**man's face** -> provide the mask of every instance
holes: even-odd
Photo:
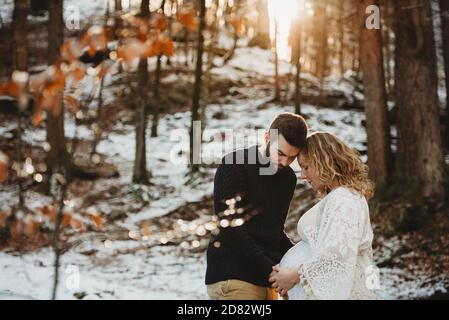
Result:
[[[270,158],[270,162],[280,170],[284,169],[290,165],[300,153],[300,149],[289,144],[285,139],[282,134],[278,134],[276,140],[275,138],[270,141],[270,134],[268,131],[265,135],[265,143],[267,144],[268,154]]]

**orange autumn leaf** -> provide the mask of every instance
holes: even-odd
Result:
[[[45,205],[45,206],[40,209],[40,210],[44,216],[48,217],[49,220],[54,223],[56,220],[56,208],[52,206]]]
[[[48,94],[43,98],[42,102],[42,106],[49,112],[54,116],[56,117],[60,115],[62,107],[62,93],[60,92],[55,92],[57,93]]]
[[[172,40],[167,40],[166,42],[165,40],[163,52],[165,56],[171,57],[175,52]]]
[[[75,113],[79,110],[79,106],[78,101],[76,98],[71,95],[66,95],[65,97],[65,101],[68,107],[68,109],[71,113]]]
[[[150,57],[162,55],[162,42],[158,41],[160,40],[154,40],[149,46],[147,51],[146,52],[146,56]]]
[[[143,56],[146,52],[148,50],[146,44],[140,41],[134,40],[132,40],[127,43],[121,47],[118,48],[117,53],[117,58],[122,59],[126,64],[131,65],[134,60]]]
[[[18,241],[22,240],[23,231],[24,227],[24,224],[22,220],[19,219],[15,221],[14,222],[11,227],[10,231],[11,239],[14,241]]]
[[[69,75],[72,79],[71,87],[75,86],[84,78],[85,74],[85,69],[82,65],[78,65],[72,69]]]
[[[168,25],[167,19],[162,15],[158,15],[152,22],[152,26],[155,30],[156,29],[160,31],[163,31],[167,29]]]
[[[65,227],[69,225],[70,225],[71,221],[71,214],[68,213],[64,213],[63,216],[62,225]]]
[[[0,228],[3,228],[5,226],[6,222],[7,219],[9,215],[5,212],[0,212]]]
[[[83,228],[83,224],[82,220],[78,217],[76,217],[72,216],[69,223],[72,228],[75,229],[81,229]]]
[[[10,81],[9,81],[6,87],[6,93],[12,97],[16,97],[15,98],[19,97],[20,93],[20,88],[17,84],[17,83],[12,80]]]
[[[178,20],[183,26],[188,28],[191,31],[195,31],[196,29],[196,19],[194,13],[185,10],[180,12],[177,15]]]
[[[29,220],[31,221],[24,222],[23,228],[23,232],[28,238],[32,238],[36,236],[38,232],[40,227],[40,223],[38,221],[34,220]]]
[[[87,30],[86,32],[85,32],[80,36],[79,40],[79,44],[80,48],[83,48],[88,45],[89,37]]]
[[[0,151],[0,183],[3,183],[8,177],[8,165],[9,161],[8,157],[4,153]]]
[[[95,46],[91,43],[89,43],[88,48],[88,54],[91,58],[92,57],[95,55],[96,50]]]
[[[135,17],[131,20],[131,24],[137,27],[137,39],[142,42],[144,42],[147,40],[147,36],[149,28],[149,26],[147,20],[145,19]]]
[[[230,20],[230,23],[234,29],[235,33],[240,33],[242,25],[242,23],[241,19],[235,18]]]
[[[33,99],[35,99],[35,112],[34,112],[32,121],[34,126],[39,126],[43,120],[42,115],[41,97],[39,96],[37,96]]]
[[[106,32],[104,28],[100,26],[91,26],[87,32],[87,37],[88,37],[87,41],[89,49],[88,50],[89,55],[92,56],[95,54],[95,51],[101,51],[105,49],[106,49],[107,43],[107,36]]]
[[[101,230],[103,226],[104,220],[103,218],[98,215],[91,215],[91,219],[94,223],[97,231]]]
[[[43,118],[42,116],[42,112],[40,111],[36,111],[33,115],[33,119],[32,119],[34,127],[35,126],[39,126],[42,122]]]
[[[60,49],[61,55],[61,59],[65,61],[72,62],[77,60],[82,54],[82,49],[78,40],[74,39],[68,39],[61,47],[61,51]]]

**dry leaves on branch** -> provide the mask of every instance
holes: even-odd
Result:
[[[178,13],[177,14],[178,21],[185,27],[189,29],[189,30],[193,32],[195,31],[197,27],[197,23],[196,18],[193,12],[189,10],[183,10]]]
[[[4,153],[0,151],[0,183],[2,183],[6,181],[8,177],[8,170],[9,158]]]

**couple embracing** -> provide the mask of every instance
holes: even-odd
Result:
[[[275,118],[264,135],[264,144],[235,151],[225,156],[217,170],[214,183],[214,210],[222,223],[217,234],[213,235],[208,247],[206,279],[207,291],[210,298],[220,300],[276,300],[280,297],[291,300],[322,299],[375,299],[375,294],[368,286],[366,270],[373,266],[372,251],[373,236],[367,201],[373,194],[373,186],[368,177],[368,168],[361,160],[359,154],[333,134],[318,132],[308,135],[308,126],[301,116],[290,113],[282,113]],[[300,241],[294,245],[284,232],[284,225],[298,179],[289,164],[296,160],[301,170],[300,179],[305,179],[320,196],[321,200],[298,220],[297,229]]]

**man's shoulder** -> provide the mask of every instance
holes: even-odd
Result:
[[[224,156],[223,157],[221,161],[221,165],[237,165],[252,164],[256,164],[257,154],[257,146],[252,146],[250,147],[237,149],[231,152],[230,152]]]

